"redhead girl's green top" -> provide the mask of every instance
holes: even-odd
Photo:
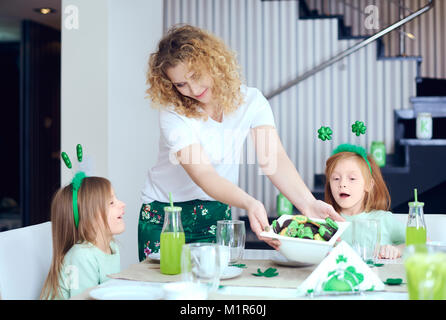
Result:
[[[119,249],[116,243],[111,240],[110,247],[112,254],[107,254],[92,244],[88,243],[76,244],[66,253],[62,266],[59,280],[60,294],[59,299],[68,299],[83,292],[88,288],[99,285],[109,279],[107,275],[120,272],[120,258]]]
[[[353,222],[358,220],[369,219],[374,219],[380,221],[381,238],[380,245],[399,245],[405,243],[405,232],[406,226],[394,216],[391,212],[387,211],[379,210],[375,210],[368,212],[363,212],[353,216],[347,215],[341,213],[341,216],[349,222]],[[349,228],[345,230],[341,237],[341,239],[345,241],[350,245],[352,245],[352,225]],[[367,234],[368,230],[362,230],[361,234]]]

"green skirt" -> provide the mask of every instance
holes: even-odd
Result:
[[[193,200],[185,202],[176,202],[175,205],[182,208],[181,217],[186,243],[199,242],[215,242],[216,238],[216,226],[218,220],[231,220],[231,207],[226,204],[216,201]],[[138,248],[139,260],[142,261],[150,254],[159,252],[160,246],[160,236],[164,222],[164,208],[170,204],[156,201],[151,203],[142,205],[140,212],[138,227]]]

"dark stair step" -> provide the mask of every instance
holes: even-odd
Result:
[[[246,237],[245,246],[246,249],[269,249],[273,250],[273,248],[269,246],[266,242],[262,241],[260,241],[252,230],[251,231],[249,220],[247,216],[241,216],[239,219],[245,222]],[[270,217],[268,218],[270,225],[275,218],[275,217]]]
[[[409,98],[413,106],[414,113],[416,113],[412,116],[416,118],[417,114],[421,112],[428,112],[432,114],[432,117],[446,117],[446,96],[430,96],[428,97],[415,97]]]
[[[419,78],[417,81],[417,96],[446,96],[446,79],[426,78]]]

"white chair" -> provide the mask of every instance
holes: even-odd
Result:
[[[28,300],[39,299],[40,293],[49,270],[52,257],[52,239],[51,222],[48,222],[31,226],[3,232],[0,232],[0,299]]]
[[[424,218],[426,226],[427,238],[431,241],[441,241],[446,242],[446,214],[424,214]],[[399,220],[405,224],[407,224],[408,214],[399,214],[397,213],[393,215]]]

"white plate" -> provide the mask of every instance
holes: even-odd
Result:
[[[242,274],[243,270],[243,269],[238,267],[232,266],[227,266],[224,270],[222,275],[220,277],[221,280],[229,279],[234,278]]]
[[[160,262],[160,254],[159,252],[157,253],[152,253],[148,255],[148,258],[153,261],[158,262]]]
[[[90,296],[95,299],[100,300],[158,300],[162,298],[164,294],[161,288],[157,287],[146,286],[130,285],[122,285],[118,286],[108,286],[94,289],[90,292]]]

